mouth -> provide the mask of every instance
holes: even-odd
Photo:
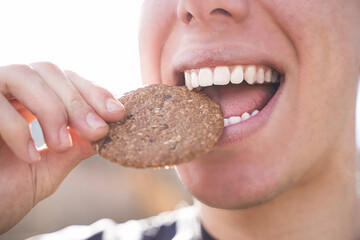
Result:
[[[285,77],[284,74],[269,66],[265,65],[231,65],[229,66],[224,65],[220,66],[215,66],[187,69],[180,73],[183,80],[183,84],[190,90],[203,92],[220,105],[224,118],[224,132],[218,144],[238,142],[265,126],[269,119],[273,111],[276,102],[282,90]]]

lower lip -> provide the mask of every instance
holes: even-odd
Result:
[[[270,117],[283,90],[285,83],[283,76],[280,81],[279,87],[274,95],[261,111],[256,115],[245,121],[225,127],[222,135],[216,145],[217,146],[227,145],[230,144],[239,143],[243,141],[247,138],[256,133],[265,127]]]

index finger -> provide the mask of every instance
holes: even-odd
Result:
[[[29,111],[24,105],[17,100],[15,99],[13,99],[9,101],[10,103],[17,112],[22,115],[27,122],[30,123],[36,120],[36,116]]]

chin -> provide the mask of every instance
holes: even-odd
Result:
[[[232,150],[221,148],[218,148],[202,158],[186,163],[177,166],[176,169],[183,183],[189,192],[199,201],[211,207],[226,209],[244,209],[267,203],[280,195],[293,185],[294,181],[289,172],[290,170],[286,164],[270,164],[275,161],[271,158],[271,154],[252,153],[252,151],[242,151],[238,149]],[[281,161],[285,163],[289,161]]]

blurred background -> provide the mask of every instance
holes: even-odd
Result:
[[[125,1],[115,0],[0,0],[0,65],[6,65],[16,63],[29,63],[39,61],[49,61],[55,63],[63,69],[70,69],[106,88],[118,97],[123,93],[141,86],[137,35],[141,2],[140,0]],[[69,225],[80,224],[90,224],[102,218],[110,218],[120,223],[130,219],[138,219],[152,216],[164,211],[173,209],[180,205],[189,204],[192,200],[179,181],[174,169],[148,170],[140,170],[125,168],[95,156],[83,162],[68,176],[55,194],[41,202],[18,224],[8,232],[0,236],[1,240],[16,240],[42,233],[53,232]],[[43,145],[43,138],[39,125],[36,121],[32,126],[32,132],[38,146]]]
[[[123,93],[141,86],[139,63],[137,34],[140,14],[141,0],[123,1],[119,0],[0,0],[0,65],[4,65],[16,63],[29,63],[39,61],[50,61],[65,69],[70,69],[108,89],[118,97]],[[12,229],[0,237],[0,240],[7,239],[16,240],[42,233],[55,231],[69,225],[80,224],[90,224],[102,218],[110,218],[118,222],[148,217],[184,204],[191,204],[192,200],[179,181],[174,170],[139,170],[122,167],[95,156],[83,162],[68,176],[55,194],[41,202],[18,224]],[[39,126],[36,121],[32,126],[32,131],[38,146],[43,144],[42,134]]]

